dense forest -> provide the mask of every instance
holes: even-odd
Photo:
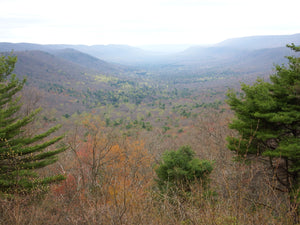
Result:
[[[227,41],[211,47],[194,47],[173,55],[149,53],[127,46],[93,46],[42,46],[31,44],[0,43],[0,156],[0,224],[295,224],[299,223],[300,119],[300,67],[299,48],[293,44],[286,47],[275,41],[273,46],[262,47],[263,40],[238,39]],[[283,41],[293,40],[299,36],[295,35]]]

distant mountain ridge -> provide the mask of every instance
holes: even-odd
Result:
[[[139,48],[126,45],[95,45],[91,46],[83,45],[68,45],[64,44],[54,45],[43,45],[28,43],[8,43],[6,42],[0,43],[0,52],[9,52],[13,50],[17,52],[37,50],[48,53],[59,59],[63,59],[67,61],[75,64],[88,70],[92,70],[107,74],[120,74],[133,68],[151,70],[154,68],[162,74],[166,73],[171,74],[174,72],[179,73],[178,69],[187,74],[189,70],[193,73],[203,73],[207,70],[219,72],[219,71],[233,69],[242,73],[247,72],[247,70],[262,72],[266,73],[272,69],[274,63],[279,64],[286,62],[284,56],[292,54],[286,46],[286,44],[294,43],[300,46],[300,32],[299,34],[287,35],[255,36],[229,39],[211,46],[193,46],[180,52],[169,54],[165,54],[144,50]]]
[[[290,35],[275,35],[259,36],[255,36],[236,38],[229,39],[221,42],[215,45],[217,47],[226,47],[244,49],[257,49],[272,48],[285,47],[287,43],[288,44],[294,43],[299,45],[300,43],[300,33],[296,34]]]
[[[0,52],[21,51],[25,51],[38,50],[48,52],[54,54],[64,49],[73,49],[79,51],[83,53],[88,54],[102,60],[107,61],[114,63],[132,64],[137,63],[149,60],[151,57],[159,55],[152,52],[148,52],[139,48],[126,45],[95,45],[91,46],[85,45],[69,45],[65,44],[49,45],[44,45],[28,43],[14,43],[2,42],[0,45]]]
[[[94,45],[90,46],[84,45],[69,45],[65,44],[53,45],[43,45],[28,43],[10,43],[4,42],[0,43],[0,52],[7,52],[12,50],[17,51],[23,51],[38,50],[48,52],[57,55],[63,56],[60,52],[64,49],[73,49],[97,58],[103,61],[133,66],[137,65],[152,64],[164,64],[177,63],[178,60],[185,61],[190,61],[193,57],[192,61],[196,62],[199,55],[203,55],[200,58],[204,57],[209,58],[221,59],[225,57],[236,57],[235,53],[248,50],[257,50],[261,49],[285,47],[287,44],[294,43],[299,46],[300,42],[300,32],[299,34],[287,35],[279,35],[257,36],[235,38],[226,40],[211,46],[193,46],[177,53],[162,54],[162,53],[144,50],[140,48],[126,45]],[[163,44],[160,48],[164,48]],[[159,50],[156,45],[157,52]]]

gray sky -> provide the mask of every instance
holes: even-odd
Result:
[[[258,35],[272,35],[300,33],[300,16],[299,12],[300,0],[176,0],[45,0],[0,0],[0,42],[25,42],[45,44],[122,44],[135,45],[158,44],[210,44],[219,42],[229,38]]]

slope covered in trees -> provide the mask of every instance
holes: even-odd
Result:
[[[14,224],[180,224],[293,224],[295,216],[294,210],[296,205],[291,205],[289,193],[277,191],[278,181],[272,174],[272,168],[260,157],[250,165],[233,159],[235,154],[227,148],[226,136],[236,137],[240,141],[237,133],[227,127],[234,115],[225,102],[227,89],[234,88],[238,95],[242,81],[251,87],[259,74],[268,81],[269,74],[252,64],[253,69],[238,70],[224,67],[225,62],[217,68],[200,65],[196,72],[175,64],[132,67],[116,66],[116,73],[101,72],[102,61],[98,63],[94,58],[71,49],[50,52],[40,51],[17,52],[20,61],[16,64],[18,76],[27,75],[28,83],[24,86],[21,113],[42,104],[46,110],[37,115],[33,128],[42,130],[59,122],[63,124],[60,132],[66,132],[65,143],[70,149],[61,154],[58,163],[38,172],[44,176],[62,173],[67,179],[58,185],[52,185],[50,191],[42,199],[20,198],[11,201],[1,198],[1,223]],[[262,59],[274,53],[272,48],[269,53],[264,50],[260,51]],[[158,179],[162,179],[162,189],[158,183]],[[36,65],[30,69],[26,64]],[[174,153],[177,148],[179,153]],[[187,157],[182,153],[187,152]]]

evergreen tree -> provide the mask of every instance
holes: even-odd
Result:
[[[38,109],[32,112],[27,116],[21,117],[17,115],[21,108],[20,99],[16,94],[24,87],[25,79],[22,82],[17,79],[15,74],[12,74],[17,58],[16,56],[0,56],[0,192],[9,194],[20,193],[24,194],[29,193],[39,187],[43,187],[50,183],[64,179],[63,175],[57,175],[43,178],[39,178],[36,169],[42,168],[57,161],[57,154],[66,150],[66,146],[60,146],[53,150],[48,150],[48,147],[56,143],[61,140],[63,136],[56,137],[49,140],[43,140],[51,134],[59,129],[59,125],[54,127],[43,133],[32,136],[26,135],[25,126],[32,122],[36,115],[42,109]]]
[[[242,157],[251,156],[251,155],[267,157],[269,163],[281,187],[276,187],[283,189],[291,194],[291,198],[294,198],[296,193],[299,189],[300,155],[300,62],[300,58],[295,56],[286,57],[289,62],[287,66],[276,66],[276,73],[270,77],[270,82],[265,82],[260,79],[253,85],[242,84],[242,93],[238,95],[232,90],[228,92],[228,103],[235,114],[235,118],[229,126],[230,128],[238,131],[240,137],[228,137],[228,147]],[[300,51],[300,48],[293,44],[287,46],[296,52]]]
[[[158,178],[156,181],[161,192],[165,192],[169,189],[175,189],[177,188],[182,189],[185,191],[189,191],[189,185],[197,180],[201,180],[204,187],[208,181],[208,176],[211,172],[213,168],[211,162],[207,160],[201,160],[195,157],[195,153],[190,146],[182,146],[176,151],[167,151],[163,153],[161,161],[156,170],[156,173]]]

